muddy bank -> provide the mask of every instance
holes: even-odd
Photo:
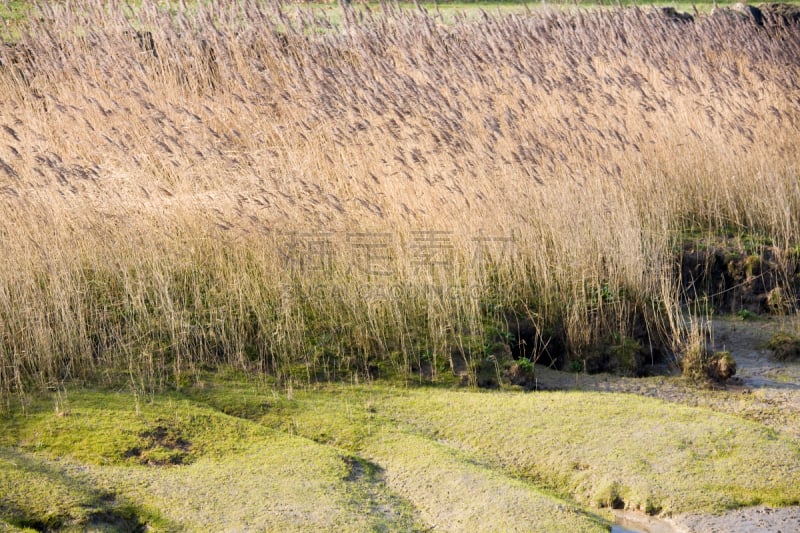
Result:
[[[740,239],[731,238],[712,241],[692,241],[684,244],[679,262],[679,274],[687,304],[702,311],[712,310],[722,313],[733,313],[745,311],[757,314],[780,314],[796,310],[798,303],[797,296],[800,292],[800,262],[796,253],[787,253],[776,247],[762,243],[744,242]]]
[[[800,531],[800,507],[773,508],[765,506],[759,506],[734,510],[721,515],[712,515],[704,514],[679,516],[672,520],[676,532],[731,533],[774,533],[781,532],[786,533]]]
[[[714,388],[697,388],[676,374],[646,378],[630,378],[606,374],[575,374],[536,367],[537,389],[582,390],[621,392],[657,398],[678,404],[699,406],[734,415],[767,425],[779,433],[800,439],[800,363],[776,360],[768,346],[770,337],[781,331],[797,331],[798,319],[791,317],[768,317],[744,320],[736,316],[712,320],[711,327],[715,348],[731,351],[737,365],[737,376],[726,385],[719,385]],[[737,509],[719,515],[709,514],[687,514],[670,517],[651,517],[638,512],[616,511],[620,531],[634,531],[648,533],[721,532],[779,532],[800,531],[800,506],[795,505],[783,508],[760,506]]]
[[[782,533],[800,531],[800,507],[775,508],[766,506],[758,506],[729,511],[720,515],[704,514],[688,514],[670,518],[658,518],[631,511],[615,511],[616,524],[612,529],[612,533],[625,533],[629,532],[644,533]]]

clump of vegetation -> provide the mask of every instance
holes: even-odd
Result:
[[[740,320],[745,321],[752,320],[758,318],[757,314],[747,309],[740,309],[736,314]]]
[[[784,333],[776,333],[768,342],[768,348],[773,352],[773,356],[776,360],[783,361],[800,361],[800,336]]]
[[[696,346],[684,352],[680,361],[683,375],[692,381],[700,383],[709,382],[723,383],[735,375],[736,371],[736,362],[729,351],[711,351],[704,347],[700,346]]]
[[[737,235],[730,230],[722,234],[700,235],[696,233],[685,234],[684,249],[681,258],[681,275],[687,298],[695,306],[704,305],[709,312],[734,312],[744,320],[766,313],[783,314],[796,309],[796,300],[793,296],[800,288],[800,272],[797,259],[790,251],[774,245],[770,239],[763,235]]]
[[[612,481],[602,485],[594,495],[594,506],[601,508],[623,509],[625,505],[621,493],[621,487],[619,482],[615,481]]]
[[[780,287],[774,287],[767,295],[767,304],[770,311],[774,314],[782,314],[790,312],[796,308],[796,298],[791,297],[787,292],[787,291]]]
[[[82,0],[36,5],[15,24],[16,43],[0,45],[0,240],[0,392],[55,388],[69,380],[132,384],[138,389],[183,388],[205,369],[227,365],[272,376],[282,383],[417,373],[432,381],[456,369],[450,354],[464,354],[467,368],[478,368],[490,355],[478,348],[493,343],[494,327],[512,313],[524,314],[541,333],[558,324],[559,354],[542,334],[531,346],[566,362],[612,335],[681,350],[687,331],[681,316],[681,281],[675,274],[675,250],[686,228],[700,227],[712,234],[733,226],[789,247],[800,241],[800,202],[795,179],[799,137],[788,133],[800,114],[796,97],[800,48],[796,25],[763,27],[713,16],[682,24],[635,9],[542,11],[457,18],[449,25],[420,10],[352,11],[335,20],[298,6],[268,7],[255,1],[199,3],[188,8],[145,2],[138,8]],[[610,355],[630,369],[631,344]]]
[[[745,258],[744,263],[744,268],[747,276],[752,277],[760,274],[762,267],[762,258],[758,255],[750,255]]]
[[[521,387],[528,390],[535,389],[536,385],[536,377],[534,365],[530,359],[526,358],[522,358],[511,363],[505,373],[505,378],[509,384]]]
[[[707,363],[706,372],[709,378],[717,382],[725,382],[736,374],[736,362],[729,351],[714,351],[711,355]]]

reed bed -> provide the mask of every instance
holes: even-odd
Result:
[[[504,340],[513,345],[511,322],[524,320],[537,334],[533,357],[557,344],[568,364],[605,339],[637,338],[677,356],[702,335],[681,319],[681,284],[675,256],[688,229],[714,232],[731,227],[767,235],[787,253],[800,242],[798,166],[800,111],[800,40],[794,25],[762,27],[729,18],[707,17],[682,25],[648,10],[552,11],[460,17],[445,25],[432,13],[396,9],[344,10],[341,27],[304,7],[242,0],[213,2],[167,11],[146,0],[135,13],[122,3],[42,4],[22,26],[20,41],[0,48],[0,240],[0,391],[7,393],[78,380],[150,388],[182,383],[198,371],[228,364],[285,380],[339,379],[418,371],[432,379],[464,363],[472,376]]]

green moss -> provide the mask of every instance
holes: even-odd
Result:
[[[98,520],[121,521],[122,513],[132,509],[137,520],[156,530],[184,528],[194,530],[234,528],[268,530],[418,530],[412,506],[388,491],[376,475],[354,467],[353,457],[332,446],[320,445],[306,438],[290,435],[297,431],[277,432],[264,425],[225,414],[199,400],[202,395],[226,401],[229,409],[257,416],[249,402],[259,397],[259,404],[273,408],[262,388],[234,381],[237,386],[199,388],[197,401],[171,392],[139,401],[132,394],[76,390],[61,401],[58,413],[50,397],[33,403],[26,414],[16,413],[4,419],[0,452],[13,459],[0,468],[0,493],[4,494],[0,518],[12,524],[85,529]],[[20,471],[19,457],[34,466]],[[42,470],[43,482],[30,473]],[[285,398],[274,403],[293,403]]]
[[[275,428],[289,424],[294,432],[370,454],[374,436],[389,427],[406,434],[425,436],[460,452],[467,458],[534,482],[537,486],[589,505],[604,501],[609,483],[618,482],[616,492],[627,507],[652,512],[712,511],[763,502],[779,505],[798,500],[800,491],[791,480],[800,469],[800,453],[797,444],[762,425],[705,409],[684,407],[630,395],[587,393],[482,393],[433,389],[397,389],[383,386],[366,387],[334,387],[296,393],[293,401],[284,403],[283,410],[261,419]]]
[[[61,399],[57,413],[51,397],[28,405],[28,414],[15,413],[3,420],[0,442],[0,491],[5,494],[0,519],[15,526],[48,524],[84,528],[94,519],[132,520],[156,529],[200,529],[230,527],[302,530],[416,530],[428,528],[455,530],[514,530],[537,524],[544,530],[604,530],[608,522],[586,509],[622,506],[651,513],[713,511],[759,503],[783,505],[799,501],[800,450],[796,442],[762,425],[706,409],[692,408],[631,395],[577,392],[531,394],[400,387],[385,382],[364,386],[334,384],[290,391],[232,374],[223,379],[210,377],[186,390],[187,395],[165,394],[138,401],[132,394],[78,390]],[[187,453],[177,465],[171,453]],[[131,447],[140,447],[143,453],[130,455]]]
[[[773,353],[773,357],[780,361],[795,361],[800,360],[800,337],[791,334],[783,333],[777,333],[768,341],[768,347]]]
[[[394,405],[398,418],[493,463],[585,503],[606,497],[609,475],[619,482],[619,493],[630,495],[624,506],[644,510],[657,508],[672,512],[720,510],[732,506],[764,502],[779,505],[800,499],[800,489],[793,481],[800,470],[800,451],[795,443],[761,426],[729,416],[629,395],[589,393],[540,393],[533,395],[418,392]]]

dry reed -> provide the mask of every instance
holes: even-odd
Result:
[[[435,376],[462,355],[475,368],[512,317],[530,320],[543,338],[558,336],[571,359],[609,335],[629,336],[644,322],[650,337],[676,351],[697,335],[684,326],[674,254],[687,228],[737,228],[769,235],[787,251],[799,241],[800,45],[795,26],[761,28],[749,23],[709,17],[684,25],[639,9],[557,12],[459,17],[448,25],[418,11],[347,12],[342,29],[304,8],[247,1],[204,3],[169,14],[147,0],[134,14],[124,4],[88,2],[43,4],[26,23],[20,43],[0,48],[0,243],[0,391],[9,392],[71,380],[132,381],[153,388],[220,364],[305,379],[431,368]],[[142,44],[150,34],[156,51]]]

